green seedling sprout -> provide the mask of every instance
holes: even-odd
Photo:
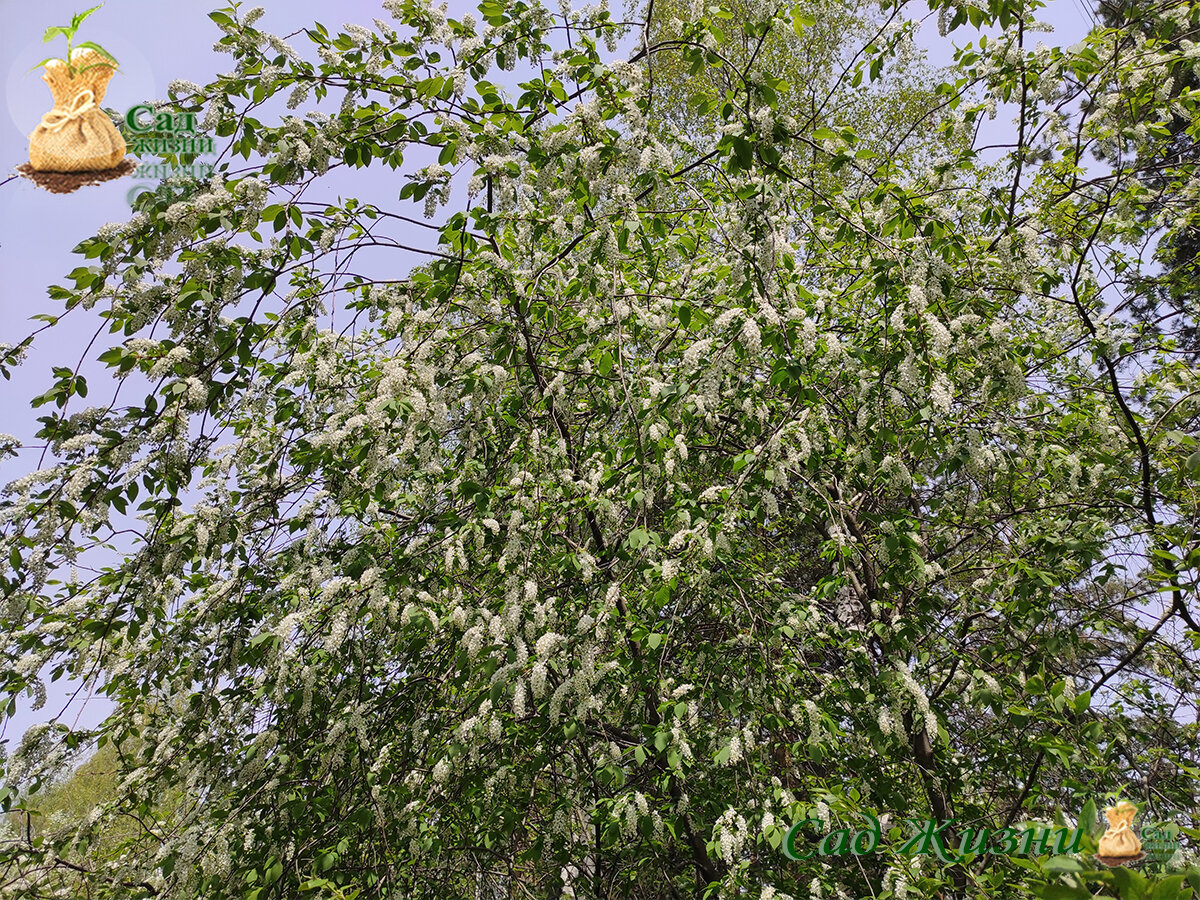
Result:
[[[67,39],[67,53],[65,59],[59,60],[66,63],[72,77],[78,73],[97,66],[109,66],[115,70],[119,67],[118,61],[106,50],[94,42],[90,41],[74,43],[74,38],[82,22],[104,4],[100,4],[73,16],[69,26],[49,26],[44,35],[43,42],[48,43],[57,36],[61,35]],[[77,48],[86,48],[94,50],[112,63],[95,63],[89,66],[75,67],[71,61],[72,51]],[[49,56],[30,69],[32,71],[58,58]]]
[[[1107,794],[1105,802],[1106,807],[1113,807],[1117,808],[1134,805],[1131,801],[1121,796],[1128,786],[1123,784],[1117,789]]]

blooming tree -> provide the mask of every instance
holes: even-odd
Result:
[[[1134,798],[1185,809],[1195,799],[1197,379],[1172,342],[1123,316],[1122,277],[1150,265],[1145,248],[1195,216],[1198,180],[1190,162],[1164,169],[1151,191],[1131,160],[1167,117],[1198,121],[1195,99],[1162,78],[1198,47],[1143,28],[1098,28],[1071,49],[1036,44],[1038,0],[890,2],[834,80],[841,95],[883,83],[910,37],[907,17],[929,14],[962,49],[910,126],[943,136],[920,153],[866,145],[838,109],[781,108],[783,87],[754,54],[725,59],[731,27],[749,45],[812,27],[803,7],[739,1],[739,18],[698,2],[664,34],[591,8],[487,1],[460,19],[418,0],[390,0],[388,22],[308,30],[303,51],[255,27],[262,10],[213,12],[235,69],[205,86],[175,85],[175,109],[198,112],[228,147],[210,183],[178,181],[140,197],[134,217],[79,244],[86,262],[51,292],[73,316],[104,316],[114,344],[99,354],[120,390],[114,403],[84,408],[87,383],[69,368],[36,401],[52,463],[10,484],[0,507],[4,633],[0,681],[12,697],[65,674],[97,684],[116,710],[99,728],[35,727],[3,762],[10,822],[37,808],[37,786],[92,743],[118,747],[116,788],[77,828],[10,833],[0,847],[5,896],[226,897],[514,897],[1093,896],[1077,863],[1049,869],[982,853],[944,860],[902,854],[907,818],[948,820],[947,847],[972,832],[1073,818],[1092,796],[1126,785]],[[719,123],[707,136],[651,116],[650,85],[658,65],[727,68],[694,112]],[[876,853],[791,860],[780,849],[793,821],[859,828],[868,814],[883,821]],[[321,193],[330,177],[382,165],[394,170],[395,195],[333,199]],[[1014,116],[1012,147],[988,157],[976,132],[990,115]],[[140,826],[99,857],[85,853],[113,820]],[[1164,2],[1162,21],[1192,22],[1193,2]],[[1160,896],[1187,895],[1181,875]],[[1176,211],[1156,226],[1149,205]]]

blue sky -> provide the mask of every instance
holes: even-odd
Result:
[[[65,274],[82,262],[70,249],[106,223],[122,221],[129,216],[128,194],[139,181],[124,178],[63,195],[49,194],[21,177],[0,186],[0,342],[17,343],[31,330],[31,315],[61,312],[61,303],[47,297],[46,286],[65,282]],[[80,38],[100,43],[120,61],[122,70],[112,81],[104,105],[119,109],[166,96],[167,83],[185,78],[202,84],[231,67],[231,57],[213,52],[212,44],[222,35],[206,14],[224,3],[195,0],[110,0],[83,25]],[[46,46],[40,38],[48,25],[65,24],[87,4],[74,0],[44,0],[36,3],[0,0],[5,25],[0,34],[0,72],[5,78],[5,115],[0,118],[0,151],[6,171],[0,181],[28,157],[28,135],[51,105],[49,91],[31,66],[66,49],[61,38]],[[17,369],[11,382],[0,381],[0,431],[29,442],[37,427],[38,411],[30,408],[28,399],[48,388],[52,365],[76,367],[82,359],[92,361],[82,371],[99,374],[89,382],[96,399],[104,396],[104,370],[93,358],[112,342],[87,349],[102,322],[99,309],[79,310],[36,343],[26,363]],[[370,26],[373,18],[389,18],[376,0],[261,0],[267,12],[257,27],[283,36],[319,20],[332,30],[347,21]],[[64,722],[94,725],[108,710],[103,700],[87,700],[74,683],[50,685],[47,706],[34,712],[25,697],[17,717],[0,735],[14,741],[32,723],[46,721],[66,709]],[[1054,0],[1041,17],[1056,27],[1055,34],[1036,35],[1048,44],[1070,44],[1079,40],[1090,23],[1086,9],[1092,0]],[[338,191],[361,196],[395,196],[396,174],[376,167],[338,176]],[[32,449],[0,466],[0,484],[37,467],[38,452]],[[934,63],[949,62],[948,48],[931,19],[921,35]],[[989,126],[989,144],[1011,140],[1012,126],[1003,110]],[[474,3],[452,0],[452,16],[473,8]]]

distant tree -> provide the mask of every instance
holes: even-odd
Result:
[[[114,745],[109,743],[95,752],[65,777],[42,787],[36,795],[23,797],[20,802],[26,811],[8,813],[0,840],[11,851],[15,847],[33,848],[53,846],[55,855],[52,860],[42,859],[40,865],[27,866],[22,853],[11,857],[7,865],[0,863],[0,881],[11,894],[18,885],[22,896],[47,896],[87,897],[96,885],[107,883],[122,895],[129,890],[139,893],[140,885],[112,883],[108,871],[145,830],[145,823],[136,815],[105,816],[103,827],[95,830],[82,844],[73,841],[81,825],[97,817],[118,795],[118,774],[122,761]],[[158,803],[160,815],[167,807],[167,803]]]
[[[75,826],[88,815],[94,807],[113,797],[117,783],[116,773],[117,761],[113,747],[108,745],[88,758],[60,782],[47,786],[38,797],[38,816],[30,817],[13,814],[17,820],[13,823],[20,830],[28,826],[29,833],[40,834],[64,825]]]
[[[1146,323],[1154,334],[1171,337],[1193,362],[1200,359],[1200,213],[1195,199],[1180,191],[1179,173],[1191,171],[1200,160],[1200,136],[1186,110],[1178,107],[1165,116],[1127,114],[1126,127],[1103,155],[1111,164],[1131,167],[1155,199],[1145,204],[1146,246],[1153,246],[1162,269],[1152,273],[1117,273],[1128,292],[1128,308],[1140,322]],[[1161,81],[1152,86],[1164,103],[1174,103],[1200,88],[1196,47],[1200,42],[1200,4],[1160,0],[1099,0],[1097,11],[1104,25],[1120,30],[1127,41],[1149,41],[1168,61]]]
[[[688,41],[685,29],[708,7],[700,0],[656,0],[648,6],[644,42],[650,51],[646,80],[650,127],[681,130],[696,149],[712,149],[726,120],[720,112],[724,104],[739,102],[749,82],[795,130],[810,132],[826,127],[853,127],[860,151],[872,151],[903,168],[918,170],[954,152],[950,144],[962,145],[964,137],[952,138],[938,127],[947,108],[946,97],[934,93],[944,74],[929,66],[914,40],[917,25],[895,8],[884,8],[875,0],[808,0],[783,11],[791,22],[766,29],[755,26],[754,2],[731,0],[713,8],[709,41]],[[809,178],[825,183],[825,155],[807,146],[781,147],[784,159],[805,167]],[[864,46],[877,49],[877,67],[869,78],[858,65]]]

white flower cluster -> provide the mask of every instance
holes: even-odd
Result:
[[[713,830],[713,838],[719,842],[719,854],[722,860],[731,865],[735,863],[749,837],[748,825],[744,817],[730,806],[715,823]]]
[[[916,680],[908,666],[903,664],[895,668],[899,683],[910,696],[911,702],[915,707],[916,715],[920,720],[931,741],[936,741],[938,733],[938,721],[936,715],[932,710],[927,695],[924,690]]]
[[[907,900],[908,892],[908,871],[903,862],[899,862],[885,870],[881,887],[883,891],[890,891],[895,900]]]
[[[168,86],[168,94],[174,97],[200,95],[204,91],[201,86],[194,82],[182,79],[171,80]]]
[[[881,732],[885,735],[904,739],[903,726],[895,712],[886,704],[882,704],[878,712],[877,723]]]
[[[954,395],[954,386],[947,374],[939,371],[934,377],[930,390],[930,401],[935,410],[944,414],[950,411]]]

